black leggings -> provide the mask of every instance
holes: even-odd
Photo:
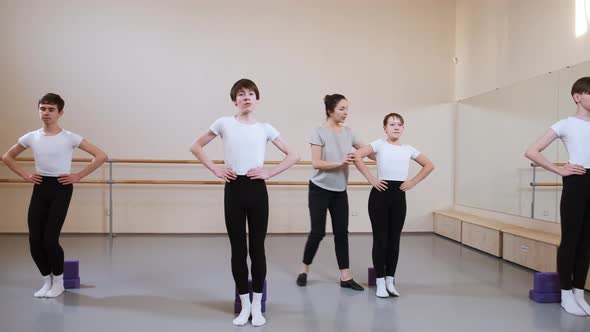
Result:
[[[236,179],[225,184],[224,200],[225,221],[231,247],[231,264],[234,281],[239,294],[249,294],[248,283],[248,268],[247,264],[248,246],[246,240],[246,219],[248,224],[248,236],[252,275],[252,286],[253,292],[262,293],[266,274],[265,239],[267,231],[269,210],[267,189],[264,180],[252,180],[245,176],[240,176]]]
[[[63,185],[58,182],[56,177],[47,177],[43,176],[41,184],[35,184],[33,190],[28,212],[29,241],[31,254],[34,261],[42,275],[46,276],[50,274],[57,275],[63,274],[64,266],[64,253],[62,248],[59,243],[59,236],[66,217],[73,191],[73,185]]]
[[[561,199],[560,211],[561,215],[561,240],[558,252],[558,259],[557,266],[560,278],[560,284],[562,289],[569,290],[573,287],[584,290],[590,261],[590,169],[587,169],[585,175],[574,175],[563,177],[563,189]]]
[[[338,192],[324,189],[309,181],[309,191],[308,202],[311,224],[311,229],[305,247],[304,252],[303,263],[307,265],[311,264],[317,252],[320,242],[325,235],[325,231],[327,212],[329,209],[332,222],[336,254],[338,265],[340,269],[349,269],[348,228],[348,214],[349,210],[347,193],[346,191]]]
[[[373,188],[370,193],[368,205],[368,209],[373,233],[373,243],[372,254],[373,264],[377,278],[382,278],[386,276],[395,276],[399,256],[400,238],[406,215],[406,202],[405,193],[399,189],[400,185],[404,182],[398,181],[387,181],[389,187],[384,191],[379,191]]]

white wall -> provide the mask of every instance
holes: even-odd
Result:
[[[569,66],[590,60],[590,32],[577,38],[576,29],[576,0],[456,0],[456,53],[457,57],[455,91],[456,99],[463,99]],[[587,14],[586,23],[590,22],[590,1],[585,0]]]
[[[231,85],[239,78],[248,77],[258,82],[262,99],[257,112],[259,120],[271,122],[306,160],[310,159],[307,138],[313,126],[323,122],[323,96],[327,93],[342,92],[352,103],[348,123],[366,142],[382,136],[381,123],[383,115],[392,111],[402,112],[408,119],[406,139],[434,160],[438,170],[408,196],[409,208],[406,231],[431,231],[431,210],[452,204],[453,170],[453,66],[451,60],[455,43],[455,0],[340,1],[283,1],[257,0],[241,3],[230,1],[64,1],[27,1],[2,1],[0,13],[0,37],[3,53],[0,71],[1,123],[7,123],[0,135],[0,149],[5,151],[24,133],[40,126],[36,111],[36,100],[47,91],[57,92],[66,99],[66,110],[61,124],[103,148],[113,158],[191,159],[188,146],[217,118],[234,112],[228,96]],[[143,186],[115,187],[115,232],[224,232],[221,187]],[[303,232],[308,231],[307,192],[305,187],[271,187],[271,232]],[[77,185],[65,230],[71,232],[106,232],[107,188]],[[31,189],[23,185],[0,185],[0,232],[26,232],[26,210]],[[115,168],[115,179],[215,179],[200,166],[123,166]],[[350,231],[370,232],[366,206],[368,187],[350,188],[351,222]],[[297,166],[277,179],[306,181],[311,173],[309,167]],[[217,139],[208,148],[211,158],[222,159],[221,143]],[[281,155],[270,146],[267,159],[277,159]],[[103,178],[108,174],[103,168],[92,177]],[[2,177],[13,176],[2,166]],[[352,180],[361,178],[353,171]]]

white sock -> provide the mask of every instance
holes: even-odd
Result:
[[[64,291],[65,290],[63,280],[63,274],[62,274],[58,276],[53,276],[53,279],[52,286],[45,296],[46,297],[52,298],[60,296]]]
[[[252,316],[252,325],[255,326],[261,326],[265,324],[266,320],[263,315],[261,310],[262,310],[261,300],[263,294],[254,292],[253,295],[252,306],[251,310]]]
[[[581,309],[588,315],[590,315],[590,306],[586,301],[584,297],[584,290],[575,288],[573,290],[574,297],[576,302]]]
[[[239,315],[233,320],[233,324],[237,326],[241,326],[245,325],[248,321],[250,316],[251,310],[251,308],[250,297],[248,293],[240,295],[239,295],[241,302],[241,311]]]
[[[50,273],[49,275],[45,276],[43,276],[43,285],[41,289],[34,293],[34,297],[40,298],[45,297],[47,292],[51,289],[52,285],[52,277]]]
[[[563,290],[562,288],[561,293],[561,307],[567,312],[574,315],[581,316],[586,316],[587,314],[586,313],[577,303],[572,290]]]
[[[395,278],[391,276],[386,276],[386,288],[389,293],[393,296],[399,297],[400,295],[399,293],[394,286],[394,284]]]
[[[386,283],[385,278],[383,277],[379,278],[376,278],[376,296],[382,298],[384,298],[389,297],[389,293],[387,291],[385,283]]]

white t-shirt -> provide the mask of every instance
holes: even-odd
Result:
[[[272,125],[265,123],[245,124],[240,122],[233,117],[223,117],[218,119],[210,126],[210,130],[215,134],[221,136],[224,144],[224,159],[226,167],[233,169],[237,175],[245,175],[250,169],[255,168],[262,167],[264,163],[267,142],[272,141],[278,137],[279,133]]]
[[[378,178],[381,179],[391,181],[406,181],[408,176],[410,159],[414,160],[419,156],[420,152],[410,145],[396,145],[388,143],[386,140],[381,139],[371,142],[370,144],[376,156],[377,167],[378,171]]]
[[[590,121],[586,121],[575,117],[569,117],[559,121],[551,126],[551,129],[555,131],[564,144],[569,154],[569,163],[581,165],[590,170]]]
[[[71,173],[71,165],[73,150],[79,146],[83,139],[83,137],[69,131],[63,130],[56,135],[50,136],[42,134],[42,129],[27,133],[18,140],[19,144],[26,148],[31,148],[33,152],[35,163],[37,173],[43,176],[56,177],[62,175]]]

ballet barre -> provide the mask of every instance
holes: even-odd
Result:
[[[105,180],[83,180],[77,183],[80,184],[130,184],[165,185],[221,185],[225,184],[225,181],[218,181],[214,180],[210,181],[206,180],[115,180],[111,181]],[[306,185],[310,182],[300,181],[266,181],[266,185],[291,186],[297,186]],[[21,179],[0,179],[0,183],[31,183],[22,179]],[[369,183],[360,181],[358,182],[352,181],[347,184],[354,186],[363,185],[369,185]]]
[[[555,187],[562,186],[562,183],[558,183],[544,182],[537,182],[535,183],[531,183],[531,186],[538,187]]]
[[[113,229],[113,185],[223,185],[226,181],[216,180],[151,180],[147,179],[113,180],[113,164],[203,164],[197,160],[165,159],[160,160],[154,159],[110,159],[105,162],[108,166],[109,172],[108,180],[81,180],[78,184],[104,184],[108,185],[109,206],[108,210],[109,224],[109,238],[114,238]],[[266,185],[277,186],[303,186],[308,185],[309,181],[266,181]],[[22,179],[0,179],[0,183],[10,183],[14,184],[23,183],[30,183]],[[370,184],[364,181],[352,181],[347,184],[353,186],[365,186]],[[92,162],[91,158],[73,158],[71,162]],[[21,157],[15,160],[29,163],[35,160],[30,157]],[[277,160],[269,160],[264,162],[265,165],[276,165],[282,162]],[[311,165],[312,161],[298,161],[294,165]],[[224,160],[211,160],[216,164],[224,164]],[[364,161],[368,165],[375,165],[375,161]]]
[[[202,164],[202,162],[195,160],[169,159],[118,159],[116,158],[107,160],[106,163],[114,164],[115,163],[142,164]],[[90,162],[93,160],[90,158],[73,158],[71,162]],[[263,163],[266,165],[276,165],[281,163],[281,160],[267,160]],[[35,160],[31,157],[20,157],[15,160],[20,161],[24,161],[31,162]],[[294,164],[297,165],[312,165],[312,161],[299,161]],[[224,164],[224,160],[211,160],[215,164]],[[370,165],[374,165],[377,163],[374,161],[368,161],[364,160],[365,164]]]
[[[531,218],[534,218],[535,214],[535,188],[538,187],[558,187],[562,186],[562,183],[542,182],[536,182],[536,171],[537,167],[541,167],[539,165],[535,163],[531,163],[530,165],[533,169],[532,182],[528,183],[532,188],[531,214]],[[567,163],[554,163],[554,165],[559,166],[563,166]]]
[[[29,183],[31,182],[21,179],[9,179],[3,178],[5,179],[0,179],[0,183]],[[86,184],[108,184],[108,181],[106,180],[83,180],[77,183]]]

